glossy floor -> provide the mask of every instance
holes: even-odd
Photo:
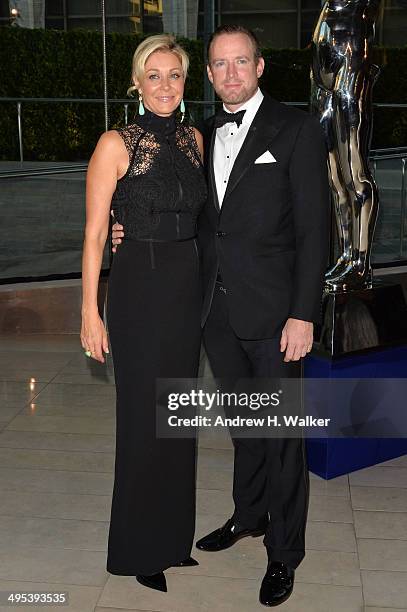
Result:
[[[77,336],[2,336],[0,353],[0,592],[69,591],[69,605],[62,607],[0,607],[0,610],[63,610],[79,612],[111,612],[127,610],[175,612],[248,612],[265,609],[258,602],[258,591],[266,563],[265,551],[260,538],[243,540],[230,549],[219,553],[193,552],[200,563],[199,567],[174,569],[167,571],[168,594],[154,592],[139,585],[133,578],[112,576],[105,571],[106,548],[112,481],[114,441],[114,383],[111,364],[101,366],[84,358]],[[407,456],[327,482],[311,475],[311,499],[307,538],[307,555],[297,572],[295,591],[292,597],[279,608],[283,612],[352,612],[407,611]],[[201,437],[199,452],[197,538],[221,524],[231,513],[232,450],[227,434],[214,437],[207,434]]]

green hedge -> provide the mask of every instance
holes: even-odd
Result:
[[[66,32],[51,30],[33,30],[10,27],[0,27],[0,97],[62,97],[103,98],[102,67],[102,37],[100,32],[80,30]],[[40,160],[71,160],[88,159],[100,133],[104,130],[103,104],[65,104],[23,103],[23,134],[25,159]],[[278,99],[286,101],[306,101],[309,96],[309,74],[310,50],[285,49],[278,50],[264,49],[267,67],[262,80],[262,87]],[[407,48],[376,49],[376,60],[383,69],[374,91],[374,101],[391,102],[407,101]],[[131,61],[134,50],[141,39],[134,35],[114,33],[107,36],[108,78],[109,98],[125,98],[130,79]],[[373,147],[398,146],[407,144],[407,112],[380,109],[376,111]],[[17,122],[16,103],[0,103],[0,159],[18,159]],[[186,99],[200,101],[203,97],[203,41],[180,39],[191,56],[191,67],[186,86]],[[109,110],[111,127],[123,124],[123,105],[111,104]],[[131,106],[131,115],[135,107]]]

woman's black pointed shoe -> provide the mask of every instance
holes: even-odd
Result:
[[[199,565],[198,561],[197,561],[191,557],[189,557],[183,561],[175,564],[171,567],[188,567],[197,566]]]
[[[147,587],[163,592],[167,592],[167,587],[166,580],[165,576],[163,572],[161,572],[151,575],[136,575],[136,580],[141,584]]]

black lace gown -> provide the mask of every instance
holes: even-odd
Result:
[[[112,201],[115,218],[124,226],[125,238],[114,256],[109,278],[107,316],[116,381],[116,462],[108,548],[107,571],[120,575],[153,574],[189,557],[193,541],[195,522],[195,441],[191,439],[171,439],[157,438],[155,428],[155,378],[191,378],[197,376],[200,346],[201,285],[199,275],[199,261],[196,240],[196,219],[207,195],[203,170],[193,130],[176,122],[174,117],[163,118],[146,111],[146,116],[136,118],[138,122],[119,131],[129,154],[130,164],[126,174],[119,180]]]

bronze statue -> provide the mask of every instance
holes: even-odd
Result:
[[[372,128],[372,89],[379,73],[379,68],[373,64],[371,56],[376,21],[379,11],[380,0],[328,0],[324,3],[312,40],[313,55],[311,74],[312,85],[311,98],[312,113],[318,114],[326,135],[329,151],[329,169],[334,208],[341,252],[337,261],[326,275],[326,286],[332,292],[371,287],[372,277],[370,258],[373,237],[378,211],[378,190],[369,167],[368,158]]]

